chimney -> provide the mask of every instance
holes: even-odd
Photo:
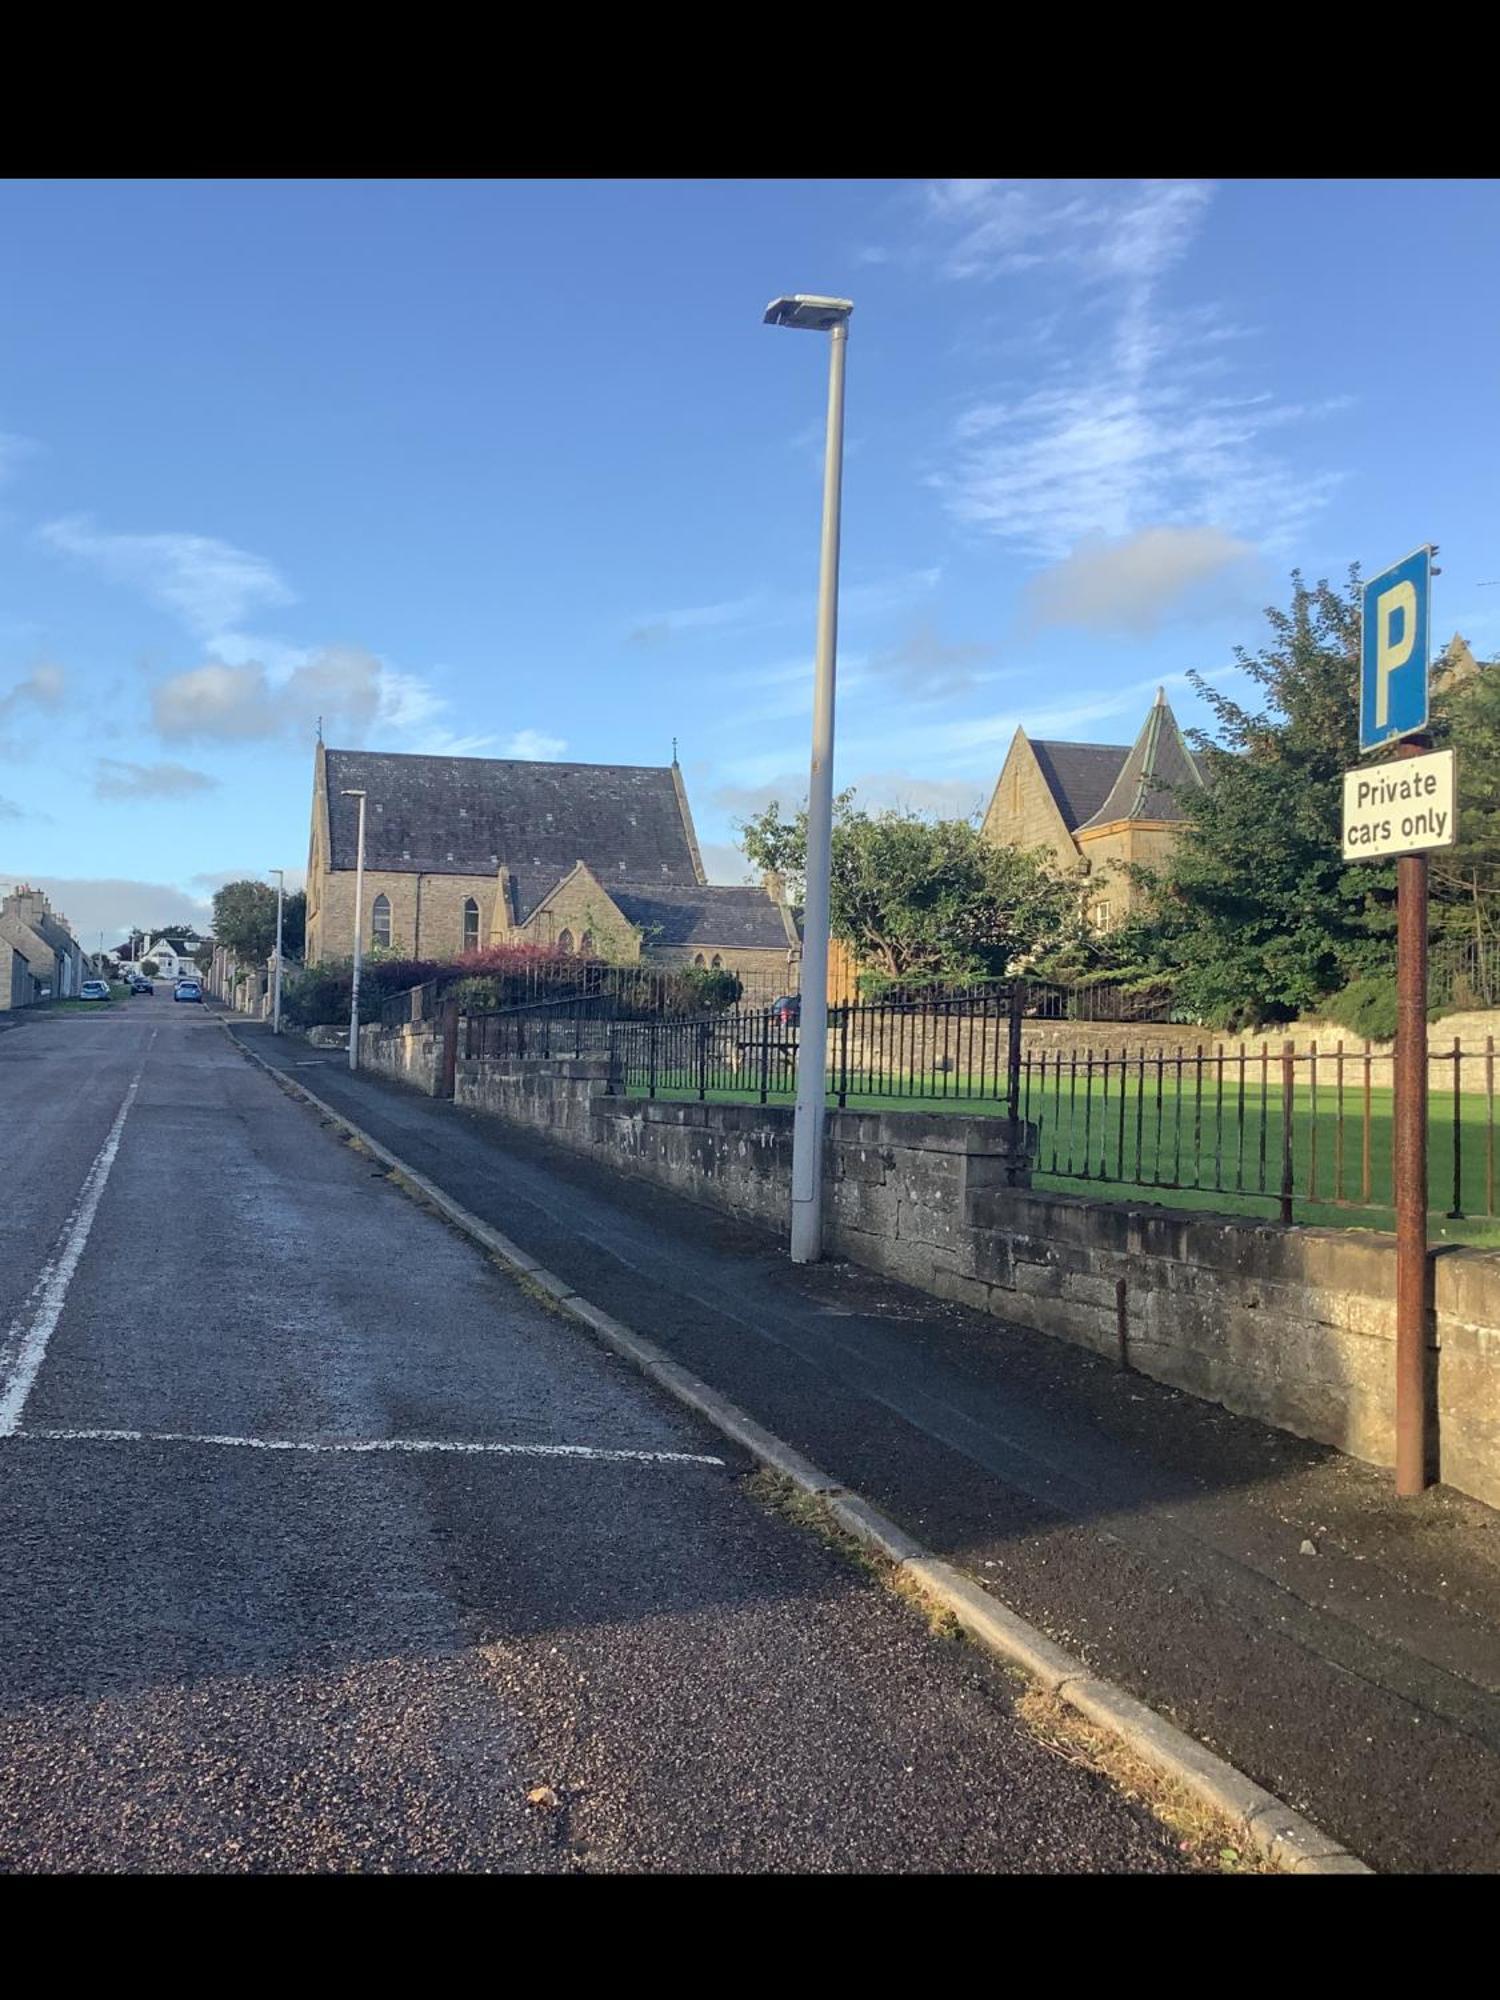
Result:
[[[773,869],[763,870],[762,885],[772,903],[783,904],[786,900],[784,878],[779,871]]]

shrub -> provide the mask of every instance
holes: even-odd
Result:
[[[1329,1019],[1361,1039],[1390,1042],[1395,1036],[1397,1020],[1397,994],[1394,978],[1377,976],[1355,979],[1325,1004],[1324,1010]]]

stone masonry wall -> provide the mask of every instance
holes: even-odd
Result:
[[[1094,1349],[1190,1393],[1381,1465],[1393,1462],[1394,1239],[1374,1232],[1296,1229],[1043,1192],[1025,1185],[1032,1133],[998,1118],[846,1111],[829,1113],[825,1200],[832,1250],[956,1302]],[[785,1232],[789,1197],[792,1114],[789,1109],[632,1099],[610,1094],[605,1059],[459,1061],[457,1102],[522,1125],[673,1190]],[[1500,1506],[1500,1255],[1453,1247],[1432,1256],[1440,1475],[1449,1485]]]
[[[385,1028],[377,1024],[360,1028],[359,1060],[361,1067],[435,1097],[441,1092],[442,1038],[437,1022],[420,1022],[396,1028]]]

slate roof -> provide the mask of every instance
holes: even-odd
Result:
[[[1070,834],[1094,815],[1107,798],[1130,753],[1129,746],[1035,740],[1029,743]]]
[[[1077,829],[1081,832],[1129,819],[1176,821],[1187,817],[1177,795],[1183,790],[1201,787],[1204,781],[1161,689],[1155,703],[1108,794],[1095,813]]]
[[[787,950],[791,945],[781,912],[761,887],[703,886],[690,889],[659,889],[654,886],[610,888],[611,898],[629,922],[646,929],[648,945]]]
[[[610,892],[620,883],[696,889],[702,884],[695,848],[673,767],[640,767],[327,750],[325,769],[330,836],[329,867],[352,870],[356,861],[357,801],[339,796],[348,787],[367,791],[366,866],[385,872],[491,875],[503,864],[512,872],[517,921],[523,921],[576,862],[584,860]]]

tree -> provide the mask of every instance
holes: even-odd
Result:
[[[1472,939],[1478,947],[1493,943],[1500,934],[1500,663],[1493,662],[1474,676],[1442,686],[1434,703],[1435,740],[1456,752],[1459,810],[1458,841],[1452,849],[1434,851],[1429,859],[1434,927],[1446,935]]]
[[[934,819],[897,809],[872,813],[855,807],[847,792],[836,801],[832,846],[830,928],[859,959],[890,980],[918,977],[963,978],[1004,974],[1017,962],[1059,941],[1077,915],[1077,891],[1037,856],[985,842],[971,821]],[[806,813],[788,819],[775,801],[741,828],[741,844],[750,860],[800,887],[805,873]]]
[[[1182,797],[1187,823],[1167,865],[1140,877],[1152,896],[1148,922],[1159,964],[1185,1008],[1221,1025],[1246,1025],[1293,1017],[1360,976],[1385,970],[1391,960],[1394,914],[1394,864],[1346,866],[1341,859],[1341,779],[1359,760],[1357,715],[1360,618],[1359,575],[1352,569],[1347,587],[1310,586],[1294,571],[1291,609],[1268,608],[1271,642],[1256,655],[1237,647],[1236,664],[1261,704],[1240,701],[1196,672],[1189,679],[1216,716],[1218,740],[1192,733],[1207,785]]]
[[[213,926],[215,942],[224,946],[236,960],[247,965],[263,965],[275,948],[277,892],[270,885],[248,879],[225,884],[213,897]],[[283,912],[283,947],[287,956],[301,955],[305,934],[306,893],[300,891],[285,898]]]

